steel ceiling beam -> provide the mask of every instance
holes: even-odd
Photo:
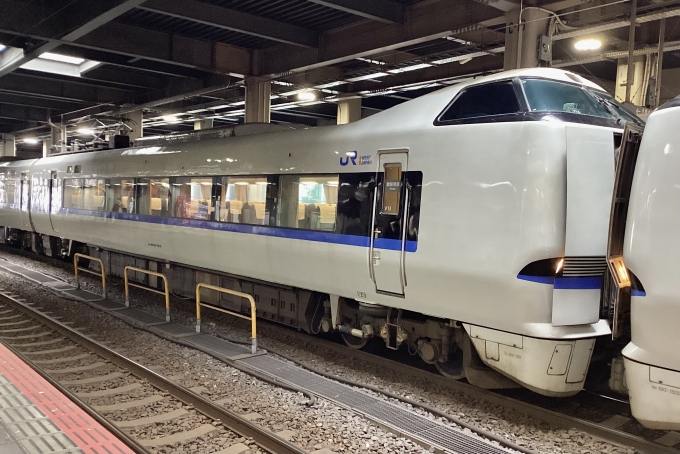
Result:
[[[84,83],[79,79],[72,81],[64,81],[13,73],[0,79],[0,93],[7,93],[20,95],[37,96],[47,99],[74,102],[82,102],[91,104],[106,103],[118,103],[125,102],[131,95],[130,91],[107,87],[99,87]]]
[[[273,41],[305,47],[317,47],[318,41],[318,35],[315,31],[287,23],[240,12],[192,0],[148,0],[139,8],[141,9],[173,17],[184,19],[214,27],[268,39]]]
[[[358,16],[369,19],[386,23],[404,23],[405,14],[405,10],[404,6],[387,0],[307,0],[313,3],[349,13]]]
[[[24,50],[14,49],[0,57],[0,77],[8,74],[28,62],[47,52],[54,50],[63,42],[72,42],[80,38],[141,4],[145,0],[108,0],[95,2],[86,1],[74,2],[58,12],[48,12],[47,18],[32,27],[41,26],[50,30],[49,35],[50,39],[40,44]],[[7,10],[11,2],[3,3],[4,7],[0,6],[0,16],[7,20],[17,15],[17,10]],[[77,25],[72,24],[75,17],[80,21]],[[17,9],[20,13],[22,8]]]
[[[411,45],[421,44],[458,33],[464,34],[471,25],[497,18],[501,12],[493,7],[475,2],[442,0],[418,3],[412,6],[405,24],[382,24],[377,26],[374,22],[363,22],[322,33],[320,49],[289,49],[273,48],[256,51],[256,60],[261,61],[260,74],[276,76],[288,72],[305,72],[358,58],[377,57]]]

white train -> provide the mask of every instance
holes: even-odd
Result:
[[[675,98],[650,115],[643,134],[641,129],[634,128],[626,133],[626,140],[620,157],[612,219],[612,230],[609,253],[612,272],[618,284],[611,295],[615,336],[631,341],[623,350],[627,386],[633,416],[646,426],[653,429],[680,430],[680,356],[677,351],[680,337],[676,322],[680,319],[680,288],[678,254],[680,250],[680,174],[680,137],[676,129],[680,123],[680,98]]]
[[[37,251],[56,255],[64,242],[72,254],[77,247],[102,256],[110,273],[120,275],[125,264],[134,263],[170,274],[174,292],[191,296],[198,280],[255,294],[259,316],[312,332],[340,330],[349,345],[360,348],[372,337],[382,337],[391,349],[405,345],[443,373],[485,387],[523,386],[549,396],[570,396],[582,389],[596,337],[610,334],[608,323],[600,318],[600,291],[605,260],[615,154],[625,121],[641,123],[599,87],[577,75],[554,69],[533,69],[504,72],[432,93],[349,125],[250,135],[263,125],[235,127],[228,138],[198,141],[165,140],[129,149],[54,156],[30,161],[4,162],[0,167],[0,220],[7,240],[17,240]],[[214,304],[240,309],[241,302],[212,295]]]

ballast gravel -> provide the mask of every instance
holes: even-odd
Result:
[[[106,341],[108,346],[168,376],[183,375],[175,378],[188,387],[204,387],[202,394],[216,401],[222,401],[225,407],[241,415],[250,415],[254,422],[274,432],[287,431],[290,441],[311,452],[325,448],[338,453],[355,453],[408,454],[430,452],[409,440],[397,437],[368,423],[353,412],[320,399],[312,408],[303,404],[308,400],[303,395],[278,388],[253,378],[202,353],[161,339],[152,334],[137,330],[106,314],[81,303],[60,298],[46,288],[28,283],[25,279],[0,270],[0,287],[50,310],[53,314],[95,333],[98,339]],[[170,421],[133,429],[134,433],[142,438],[154,438],[195,428],[198,420],[182,417]],[[217,436],[207,435],[183,445],[180,452],[212,453],[233,444],[234,440],[222,440]],[[128,398],[134,400],[160,393],[143,388],[122,396],[87,399],[88,403],[96,405],[121,402]],[[107,365],[94,371],[61,375],[60,379],[75,380],[115,372],[120,370]],[[68,279],[63,271],[22,258],[26,266]],[[133,408],[118,413],[115,417],[127,420],[143,417]],[[247,439],[241,442],[251,447],[251,453],[263,452]],[[167,448],[152,448],[154,452],[171,454],[177,452]],[[19,263],[18,257],[8,255],[9,260]],[[108,383],[102,383],[100,389],[108,389]]]
[[[406,453],[429,452],[410,441],[398,438],[374,426],[356,414],[320,399],[313,409],[303,405],[304,397],[273,387],[227,366],[199,352],[164,341],[147,333],[136,330],[83,304],[65,300],[40,287],[24,285],[26,281],[8,273],[0,272],[0,286],[19,294],[31,301],[40,301],[43,307],[57,305],[52,311],[81,326],[102,326],[96,329],[100,339],[110,340],[113,346],[127,349],[128,354],[137,358],[149,357],[149,365],[165,366],[174,375],[183,375],[179,382],[188,387],[204,386],[206,395],[215,400],[227,399],[224,406],[240,414],[257,413],[261,416],[256,422],[275,431],[290,429],[298,434],[291,440],[310,451],[327,447],[336,452]],[[450,389],[441,390],[436,384],[407,375],[400,376],[373,363],[327,350],[312,338],[302,341],[285,329],[261,323],[258,327],[259,347],[275,349],[299,361],[361,384],[369,384],[425,404],[503,437],[521,446],[543,453],[586,454],[635,454],[636,449],[619,446],[597,439],[582,431],[556,428],[508,408],[490,403]],[[249,326],[239,320],[206,313],[203,323],[204,332],[218,330],[234,338],[249,340]],[[46,263],[0,249],[0,257],[73,283],[73,275],[57,262]],[[161,299],[145,292],[133,291],[130,304],[159,316],[165,315]],[[194,302],[173,297],[172,314],[174,322],[194,327]],[[378,395],[382,399],[395,403],[444,424],[450,423],[421,409]],[[109,299],[124,301],[123,287],[114,283],[108,287]],[[96,279],[81,279],[82,286],[94,292],[100,291]]]

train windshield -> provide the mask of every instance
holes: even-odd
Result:
[[[620,103],[607,93],[581,86],[551,80],[539,79],[523,79],[522,84],[531,112],[549,112],[582,115],[601,118],[614,121],[622,126],[626,122],[632,122],[639,125],[645,124],[636,115],[629,111]]]

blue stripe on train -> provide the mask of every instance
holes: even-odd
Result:
[[[584,276],[574,277],[534,276],[519,274],[517,279],[525,280],[538,283],[554,285],[554,289],[601,289],[602,285],[602,281],[601,277]]]
[[[90,216],[104,218],[185,227],[240,233],[318,242],[364,247],[370,247],[370,237],[350,235],[319,231],[241,224],[189,219],[173,218],[146,215],[83,210],[68,208],[61,208],[59,213],[66,214]],[[374,248],[386,250],[401,250],[401,241],[390,239],[375,239]],[[417,252],[417,241],[406,241],[405,252]]]
[[[521,274],[517,276],[519,279],[538,283],[554,285],[554,289],[573,289],[575,290],[594,289],[598,290],[602,288],[602,278],[590,276],[566,277],[538,276],[523,275]],[[631,289],[631,296],[635,296],[642,297],[646,296],[646,292],[635,289]]]

